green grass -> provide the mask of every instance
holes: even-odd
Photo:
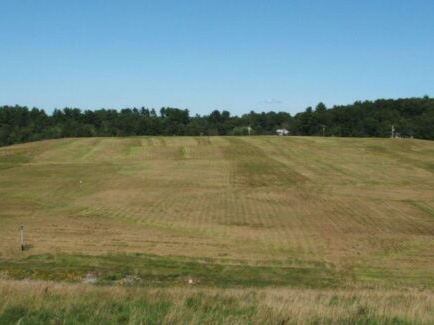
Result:
[[[275,265],[269,262],[265,265],[247,265],[241,261],[234,261],[230,264],[203,259],[179,257],[165,257],[136,254],[128,255],[92,256],[52,255],[31,256],[25,259],[0,261],[0,272],[14,279],[37,279],[57,281],[82,282],[88,273],[95,274],[97,284],[111,285],[118,283],[129,284],[128,279],[133,279],[130,284],[152,287],[157,286],[183,286],[188,285],[188,280],[192,278],[195,286],[228,288],[245,287],[285,286],[319,288],[324,287],[337,287],[339,279],[332,266],[315,263],[303,266],[287,266]]]
[[[115,287],[91,287],[83,285],[56,284],[52,282],[10,282],[0,281],[0,292],[4,293],[0,298],[0,324],[178,324],[293,324],[306,323],[329,324],[429,324],[433,319],[433,293],[421,291],[400,292],[377,289],[360,291],[295,289],[290,290],[274,289],[216,289],[194,288],[151,289]]]
[[[10,307],[4,310],[0,317],[0,324],[45,324],[52,323],[85,324],[127,324],[132,321],[136,323],[145,322],[148,324],[158,324],[162,318],[164,318],[171,304],[169,301],[155,302],[143,300],[130,301],[116,300],[100,304],[95,301],[85,301],[87,300],[84,296],[82,301],[69,306],[53,306],[56,301],[47,301],[48,307],[38,309],[20,305]],[[140,314],[131,319],[131,315],[135,310],[140,310]],[[94,312],[98,309],[98,313]]]

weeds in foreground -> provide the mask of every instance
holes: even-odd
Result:
[[[430,323],[434,322],[434,295],[431,291],[370,289],[280,289],[276,288],[254,289],[169,288],[147,288],[103,287],[81,284],[71,284],[41,281],[30,281],[0,280],[0,324],[82,324],[169,324],[178,323],[201,324],[284,324],[307,323],[330,324],[399,324]]]

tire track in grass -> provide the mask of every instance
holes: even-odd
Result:
[[[300,204],[297,205],[298,211],[298,217],[295,218],[298,228],[304,236],[298,236],[299,245],[303,253],[303,258],[307,258],[311,255],[316,256],[320,251],[321,247],[318,245],[316,236],[318,236],[327,240],[327,234],[336,232],[336,227],[332,219],[323,213],[323,206],[319,202],[320,197],[312,197],[303,193],[300,199]]]
[[[317,163],[313,163],[313,159],[317,158],[318,152],[307,147],[304,143],[302,144],[298,141],[291,138],[281,138],[279,142],[271,141],[266,146],[271,154],[278,160],[296,170],[310,180],[316,183],[323,178],[322,172]],[[313,145],[311,142],[309,145]]]
[[[291,217],[288,216],[288,209],[283,207],[281,204],[276,204],[276,197],[281,189],[280,190],[270,188],[260,193],[256,192],[255,195],[262,195],[265,201],[258,205],[258,215],[261,219],[257,220],[264,230],[264,231],[257,230],[262,234],[262,241],[268,242],[268,249],[271,255],[276,258],[281,257],[281,248],[292,250],[290,244],[293,240],[292,232],[289,232],[287,227],[292,221]]]
[[[402,164],[407,167],[419,168],[424,170],[429,173],[434,174],[434,164],[427,161],[431,161],[425,157],[429,155],[427,155],[420,157],[421,153],[413,150],[414,143],[409,142],[405,143],[400,142],[398,146],[385,146],[371,145],[366,147],[366,149],[371,151],[378,155],[382,155],[384,157]],[[403,145],[407,146],[403,152]],[[415,158],[416,156],[422,158],[422,160]],[[431,154],[428,158],[434,158]],[[410,151],[411,155],[407,155]]]
[[[309,249],[309,237],[304,234],[300,233],[301,228],[300,227],[301,223],[300,222],[302,216],[302,212],[299,208],[298,204],[293,206],[286,196],[285,192],[275,198],[268,203],[276,208],[276,213],[283,216],[282,221],[282,236],[286,237],[286,242],[293,254],[297,256],[304,256]]]
[[[434,208],[432,207],[427,203],[423,201],[422,201],[408,200],[410,201],[406,201],[410,206],[414,207],[423,212],[427,215],[434,219]]]
[[[255,230],[260,239],[266,246],[267,251],[269,251],[271,256],[275,257],[280,255],[278,247],[282,245],[282,240],[290,234],[285,233],[283,225],[280,221],[280,216],[279,206],[273,204],[273,199],[272,194],[269,189],[264,191],[265,203],[257,205],[256,211],[258,218],[257,222],[258,226]]]
[[[167,221],[174,225],[180,223],[180,217],[171,217],[170,214],[180,214],[182,217],[182,211],[187,211],[190,209],[189,207],[185,208],[185,203],[179,202],[177,196],[173,194],[173,191],[181,193],[185,185],[179,181],[174,178],[170,178],[166,182],[167,178],[161,182],[159,186],[160,190],[160,194],[157,196],[162,199],[153,202],[149,209],[145,210],[148,215],[147,219],[147,223],[154,224],[161,223],[161,221]],[[173,213],[173,210],[168,209],[167,213],[163,213],[162,217],[161,209],[168,206],[169,207],[174,207],[180,211]],[[177,187],[181,191],[176,191]],[[184,214],[184,218],[189,216]],[[158,214],[158,223],[156,220]],[[167,195],[163,194],[167,192]]]
[[[401,219],[400,222],[408,226],[408,234],[434,236],[434,210],[424,201],[405,200],[399,203],[402,205],[402,209],[396,202],[388,202],[390,209],[394,210],[396,214],[400,215]],[[415,209],[409,209],[409,211],[403,211],[403,207],[416,208],[417,213],[412,213]]]
[[[288,166],[269,156],[257,146],[251,144],[240,138],[230,137],[224,139],[230,144],[221,148],[226,159],[230,161],[232,165],[232,183],[239,186],[258,187],[276,185],[293,185],[307,181],[307,178]]]
[[[282,256],[281,250],[290,251],[290,255],[286,258],[294,258],[294,239],[295,239],[291,230],[291,225],[293,222],[291,211],[286,205],[279,201],[279,194],[268,189],[264,194],[265,202],[262,204],[263,210],[262,214],[264,219],[263,222],[265,226],[269,228],[269,236],[268,240],[272,241],[271,250],[273,255],[278,258]],[[256,193],[259,195],[262,193]]]
[[[330,243],[333,243],[333,250],[338,253],[349,256],[361,253],[363,255],[372,254],[369,247],[375,247],[370,244],[369,238],[373,239],[394,237],[403,240],[407,239],[414,235],[427,233],[417,220],[407,211],[401,207],[396,202],[368,201],[354,198],[350,201],[340,199],[335,203],[337,204],[333,210],[328,211],[326,215],[330,223],[334,223],[336,228],[324,233],[325,237],[330,239]]]
[[[354,220],[359,223],[362,227],[371,232],[381,234],[432,234],[433,230],[433,226],[427,228],[427,224],[423,222],[423,220],[412,212],[412,211],[399,201],[377,200],[369,200],[369,201],[358,199],[356,203],[357,210],[355,215]]]
[[[194,137],[194,139],[197,143],[198,146],[208,146],[212,144],[209,136],[203,136],[199,137]]]
[[[99,152],[104,145],[104,140],[100,138],[98,138],[97,141],[95,141],[89,149],[88,152],[81,157],[80,158],[81,161],[95,161],[96,154]]]
[[[374,216],[379,215],[377,211],[372,209],[371,203],[357,198],[352,198],[351,201],[338,199],[337,204],[337,208],[335,208],[335,212],[330,214],[339,228],[335,237],[341,239],[339,246],[340,246],[342,251],[346,254],[354,254],[357,247],[357,240],[360,236],[365,237],[375,233],[379,234],[385,230]]]

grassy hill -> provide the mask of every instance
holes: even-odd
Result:
[[[237,300],[239,295],[253,295],[239,313],[231,309],[216,312],[209,322],[255,320],[261,312],[276,317],[276,322],[297,318],[281,309],[296,296],[305,298],[306,318],[300,314],[298,321],[314,320],[316,316],[333,321],[375,319],[388,322],[391,314],[404,321],[431,321],[433,309],[417,302],[434,300],[431,290],[434,285],[434,142],[412,140],[295,137],[167,137],[91,138],[52,140],[0,148],[0,279],[0,290],[15,295],[27,282],[27,292],[37,291],[39,281],[51,281],[47,288],[62,280],[66,302],[76,290],[92,291],[92,295],[107,295],[111,289],[131,297],[128,286],[140,287],[148,298],[155,294],[146,290],[161,290],[162,302],[182,301],[185,307],[191,299],[198,313],[212,299]],[[25,225],[28,248],[24,253],[19,250],[19,225]],[[10,308],[18,308],[13,301],[0,299],[0,312],[9,317]],[[109,286],[100,289],[77,283],[87,281]],[[400,298],[387,310],[388,295]],[[267,310],[262,304],[278,305],[279,312]],[[384,306],[367,303],[374,297],[384,302]],[[157,315],[170,315],[170,307],[163,311],[151,311]],[[351,297],[366,304],[353,303],[345,307]],[[188,314],[186,306],[176,317]],[[208,320],[191,318],[191,322]],[[31,315],[25,309],[23,318]]]

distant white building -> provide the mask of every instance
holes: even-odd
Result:
[[[277,129],[276,132],[276,134],[280,136],[284,136],[289,134],[289,131],[286,129]]]

